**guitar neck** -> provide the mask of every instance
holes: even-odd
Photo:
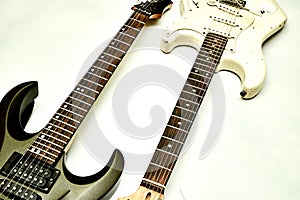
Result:
[[[46,126],[40,132],[39,136],[31,145],[26,153],[36,157],[52,165],[59,159],[64,150],[71,140],[80,125],[86,116],[112,75],[138,35],[148,19],[150,17],[135,10],[131,16],[114,37],[98,58],[78,83],[62,105],[60,107]]]
[[[163,194],[168,181],[174,167],[182,149],[197,113],[202,102],[215,71],[218,64],[219,63],[227,42],[227,38],[214,34],[209,33],[206,37],[196,59],[174,109],[157,147],[142,181],[140,186],[142,186]]]

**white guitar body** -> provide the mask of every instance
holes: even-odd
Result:
[[[163,35],[161,45],[161,50],[167,53],[177,46],[186,45],[199,49],[207,33],[212,32],[228,37],[228,42],[217,69],[217,71],[224,70],[230,71],[238,75],[242,83],[242,89],[241,96],[245,99],[249,99],[254,97],[261,91],[266,75],[266,67],[262,50],[262,45],[265,40],[283,27],[287,19],[285,14],[274,0],[247,0],[244,8],[242,9],[225,4],[223,0],[181,0],[181,18],[169,26]],[[228,0],[227,2],[237,3],[238,0]]]

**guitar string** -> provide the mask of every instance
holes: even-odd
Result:
[[[24,157],[25,156],[24,154],[15,166],[16,167]],[[13,177],[9,183],[6,185],[10,185],[11,184],[13,179],[15,178]],[[35,154],[34,159],[32,160],[34,160],[39,157],[39,156]],[[5,180],[9,178],[8,177],[9,175],[2,181],[3,184]],[[38,163],[35,165],[38,165],[39,164],[41,160],[39,159],[38,158]],[[21,178],[21,176],[18,181],[15,182],[19,183],[19,182]],[[5,190],[3,190],[3,191],[0,195],[2,195],[3,194]],[[24,184],[22,184],[23,188],[26,188],[24,186]],[[13,173],[12,172],[14,170],[10,170],[12,171],[9,174]],[[7,197],[12,194],[10,193],[7,196]],[[122,39],[120,38],[124,36],[122,36],[117,39]],[[33,188],[34,188],[36,187],[32,187],[31,184],[29,185]],[[30,157],[32,154],[34,153],[30,153]],[[47,163],[43,162],[44,163],[43,166]],[[26,159],[24,162],[25,162],[28,160]],[[26,187],[27,190],[29,188],[27,187]],[[131,21],[134,22],[132,19]],[[48,164],[49,167],[48,170],[50,167]],[[129,22],[130,23],[130,19]],[[46,132],[48,132],[47,130]],[[17,196],[17,193],[16,194]]]
[[[160,174],[162,173],[160,172],[158,173],[160,173],[157,177],[159,178],[157,179],[163,179],[163,177],[167,176],[165,175],[169,176],[171,173],[171,172],[166,170],[162,170],[164,174]],[[225,32],[226,32],[230,33],[232,28],[233,27],[229,27],[229,26],[231,25],[227,25],[227,26],[225,24],[222,26],[224,26],[227,27],[226,29],[227,29]],[[188,124],[189,128],[185,130],[189,130],[191,127],[193,123],[192,122]],[[179,147],[179,149],[181,149],[183,145],[183,144],[176,144],[176,146],[178,145]],[[195,117],[196,117],[196,114],[191,114],[195,116],[192,117],[194,119],[192,120],[193,122]],[[203,101],[204,96],[202,96],[200,102],[201,103],[202,99]],[[167,180],[164,180],[166,181],[162,184],[166,185]],[[183,139],[185,138],[181,138],[181,140],[185,140],[187,138]],[[233,15],[229,14],[227,15],[231,16]],[[203,84],[201,83],[199,82],[199,84]],[[200,106],[201,105],[199,105],[198,110]],[[235,18],[237,17],[232,16]],[[225,27],[221,28],[223,29]],[[229,28],[229,31],[228,29],[228,26]],[[211,76],[210,80],[212,78]],[[207,86],[208,88],[208,85]],[[194,111],[194,108],[193,109]],[[166,163],[165,164],[166,166]],[[165,174],[166,173],[168,174]]]

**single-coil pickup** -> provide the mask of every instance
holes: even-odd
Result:
[[[205,27],[203,28],[204,30],[203,34],[212,33],[214,33],[222,35],[225,37],[227,37],[229,39],[234,39],[234,37],[229,33],[225,31],[222,31],[217,29],[211,28],[207,28]]]
[[[240,9],[238,8],[236,8],[220,4],[219,3],[218,8],[223,11],[228,13],[237,17],[242,17],[242,15],[240,13]]]
[[[217,22],[221,23],[234,27],[239,27],[239,25],[235,23],[237,22],[230,20],[214,16],[210,16],[210,18]]]

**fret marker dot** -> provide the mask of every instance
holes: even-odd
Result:
[[[198,73],[198,70],[195,70],[196,73]]]
[[[91,70],[93,73],[95,69],[93,68]]]
[[[206,76],[209,76],[209,73],[206,73]]]
[[[104,58],[103,54],[101,57],[102,58]]]
[[[182,122],[178,122],[178,125],[182,125]]]
[[[170,144],[168,144],[168,148],[172,148],[172,145]]]
[[[54,118],[58,119],[60,117],[58,115]]]
[[[84,89],[81,89],[81,92],[84,92]]]
[[[194,92],[196,92],[196,89],[191,90]]]
[[[80,90],[79,86],[77,89],[78,90]]]
[[[189,105],[191,104],[186,104],[187,107],[191,106]]]

